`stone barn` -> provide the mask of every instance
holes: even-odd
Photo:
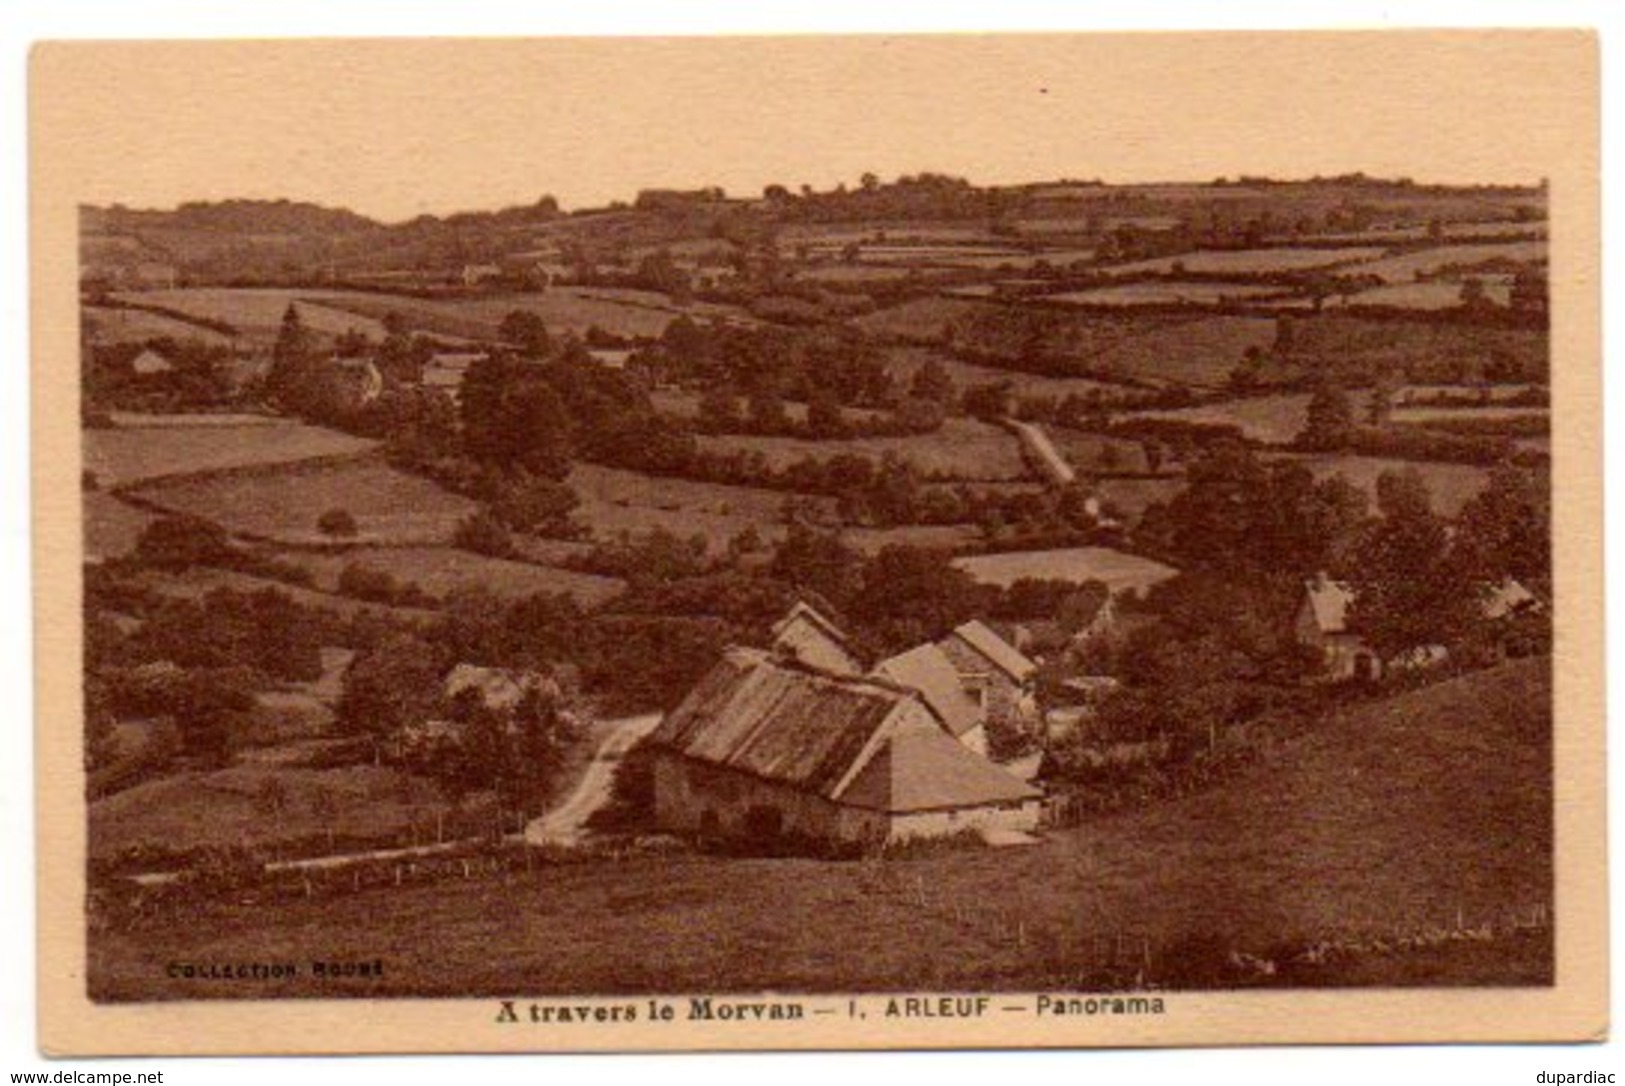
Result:
[[[974,752],[985,756],[988,752],[984,710],[967,692],[953,663],[937,644],[926,643],[881,661],[873,670],[876,676],[918,691],[949,733]]]
[[[765,651],[734,647],[650,736],[657,821],[672,831],[747,839],[797,838],[834,844],[865,845],[978,829],[1031,830],[1038,826],[1041,792],[955,740],[917,692],[881,679],[828,672]]]

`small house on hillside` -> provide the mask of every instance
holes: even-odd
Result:
[[[464,286],[473,287],[489,282],[501,279],[503,275],[503,270],[498,264],[484,263],[470,263],[463,266],[461,273],[461,279]]]
[[[862,662],[846,634],[828,617],[805,601],[798,601],[786,615],[772,628],[772,645],[775,651],[818,669],[843,674],[857,675],[863,672]]]
[[[1035,711],[1031,685],[1037,671],[1036,663],[986,624],[977,619],[958,626],[937,644],[959,674],[962,687],[979,703],[986,720],[1013,723],[1032,716]]]
[[[985,712],[967,692],[953,663],[937,644],[926,643],[882,661],[871,672],[876,676],[917,691],[940,720],[947,731],[972,751],[984,756],[988,753]]]
[[[956,741],[918,693],[879,679],[820,671],[758,650],[734,647],[649,737],[658,823],[675,831],[763,840],[787,836],[836,844],[878,844],[913,837],[944,835],[970,829],[1032,830],[1038,823],[1041,792]]]
[[[1325,678],[1336,680],[1358,679],[1372,681],[1383,675],[1383,661],[1349,625],[1348,614],[1356,596],[1352,586],[1321,574],[1305,582],[1305,591],[1294,621],[1294,633],[1299,643],[1320,652]],[[1479,604],[1484,620],[1496,622],[1538,610],[1542,606],[1540,600],[1523,585],[1510,579],[1486,589]],[[1422,666],[1442,660],[1446,654],[1444,646],[1430,646],[1413,651],[1409,666]]]

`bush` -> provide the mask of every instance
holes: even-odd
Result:
[[[179,570],[198,565],[217,565],[230,561],[234,553],[225,528],[203,518],[189,515],[165,516],[147,526],[138,539],[135,551],[136,558],[144,564],[159,568]]]
[[[328,536],[339,537],[352,537],[357,534],[358,528],[354,517],[346,509],[334,508],[325,512],[318,518],[317,525],[319,531]]]

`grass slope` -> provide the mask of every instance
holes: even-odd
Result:
[[[1062,987],[1099,974],[1103,946],[1122,935],[1165,964],[1201,944],[1270,955],[1324,936],[1412,932],[1433,923],[1492,921],[1552,900],[1550,661],[1536,658],[1348,708],[1256,768],[1208,792],[1056,833],[1038,848],[951,853],[911,862],[827,863],[801,860],[647,859],[548,868],[498,881],[453,882],[316,901],[233,909],[172,929],[96,935],[90,947],[90,986],[99,999],[196,998],[201,991],[165,977],[166,961],[306,960],[325,955],[385,959],[383,980],[322,994],[513,995],[655,991]],[[1458,969],[1447,956],[1418,968],[1403,958],[1368,958],[1321,983],[1533,984],[1549,976],[1550,958],[1539,942],[1534,953],[1487,943]],[[211,988],[210,997],[315,994],[297,981]]]

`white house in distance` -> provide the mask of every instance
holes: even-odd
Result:
[[[908,838],[945,835],[967,830],[1030,831],[1038,826],[1041,792],[956,741],[917,691],[875,678],[823,671],[770,652],[734,647],[650,736],[657,822],[670,830],[763,840],[787,836],[847,845],[877,845]]]

